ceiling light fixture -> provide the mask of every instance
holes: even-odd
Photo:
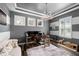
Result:
[[[45,19],[48,20],[52,18],[50,10],[48,10],[48,3],[45,3],[45,11],[44,11],[46,15],[41,17],[43,18],[41,19]]]

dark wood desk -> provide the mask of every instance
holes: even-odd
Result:
[[[25,55],[26,51],[26,43],[20,43],[18,44],[21,48],[21,50],[23,57]]]

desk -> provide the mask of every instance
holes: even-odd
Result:
[[[74,50],[75,50],[79,52],[79,45],[74,43],[68,42],[64,42],[64,44],[63,45]]]
[[[77,44],[71,43],[70,46],[71,44],[71,48],[77,50],[78,46]]]
[[[20,43],[18,44],[21,48],[22,55],[24,55],[26,50],[26,43]]]
[[[63,44],[63,40],[64,42],[63,38],[62,40],[58,40],[59,45],[60,44]]]

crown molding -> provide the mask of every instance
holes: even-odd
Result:
[[[73,11],[79,9],[79,4],[74,4],[74,5],[63,10],[58,13],[54,14],[52,17],[52,19],[62,15]],[[76,6],[76,7],[75,8],[75,6]],[[73,9],[73,7],[74,7],[74,8]],[[66,10],[68,11],[65,11]],[[63,11],[64,11],[64,12],[63,13]]]
[[[15,10],[12,11],[14,11],[26,14],[39,17],[47,16],[47,15],[40,13],[30,10],[22,8],[17,6],[15,2]],[[52,17],[51,15],[51,19],[52,19],[59,16],[67,13],[73,11],[77,9],[79,9],[79,7],[76,5],[79,5],[79,4],[73,3],[74,4],[70,6],[57,12],[54,14],[53,15]],[[76,6],[78,7],[75,7]],[[74,8],[73,9],[73,7],[74,7]],[[72,9],[71,10],[71,8],[72,8]],[[21,10],[18,10],[19,9]],[[21,11],[22,10],[24,11]],[[66,10],[67,10],[67,11],[66,12]],[[63,11],[64,11],[64,12],[63,13]]]
[[[17,10],[9,10],[11,11],[20,13],[33,16],[39,17],[43,17],[42,16],[30,13]]]
[[[43,16],[47,14],[45,14],[34,11],[27,9],[19,7],[18,7],[16,3],[15,4],[15,9],[18,9],[31,13]]]

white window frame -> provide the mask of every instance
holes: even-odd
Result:
[[[60,37],[71,38],[72,36],[72,21],[71,23],[72,16],[68,16],[70,17],[66,17],[59,20],[59,35]],[[67,26],[71,26],[68,28],[70,29],[70,33],[68,32],[69,33],[66,32]],[[62,30],[61,31],[62,26],[64,30],[64,32],[65,33],[61,34]],[[61,21],[65,22],[64,23],[63,26],[61,25]],[[69,22],[70,23],[67,22],[68,20]]]

